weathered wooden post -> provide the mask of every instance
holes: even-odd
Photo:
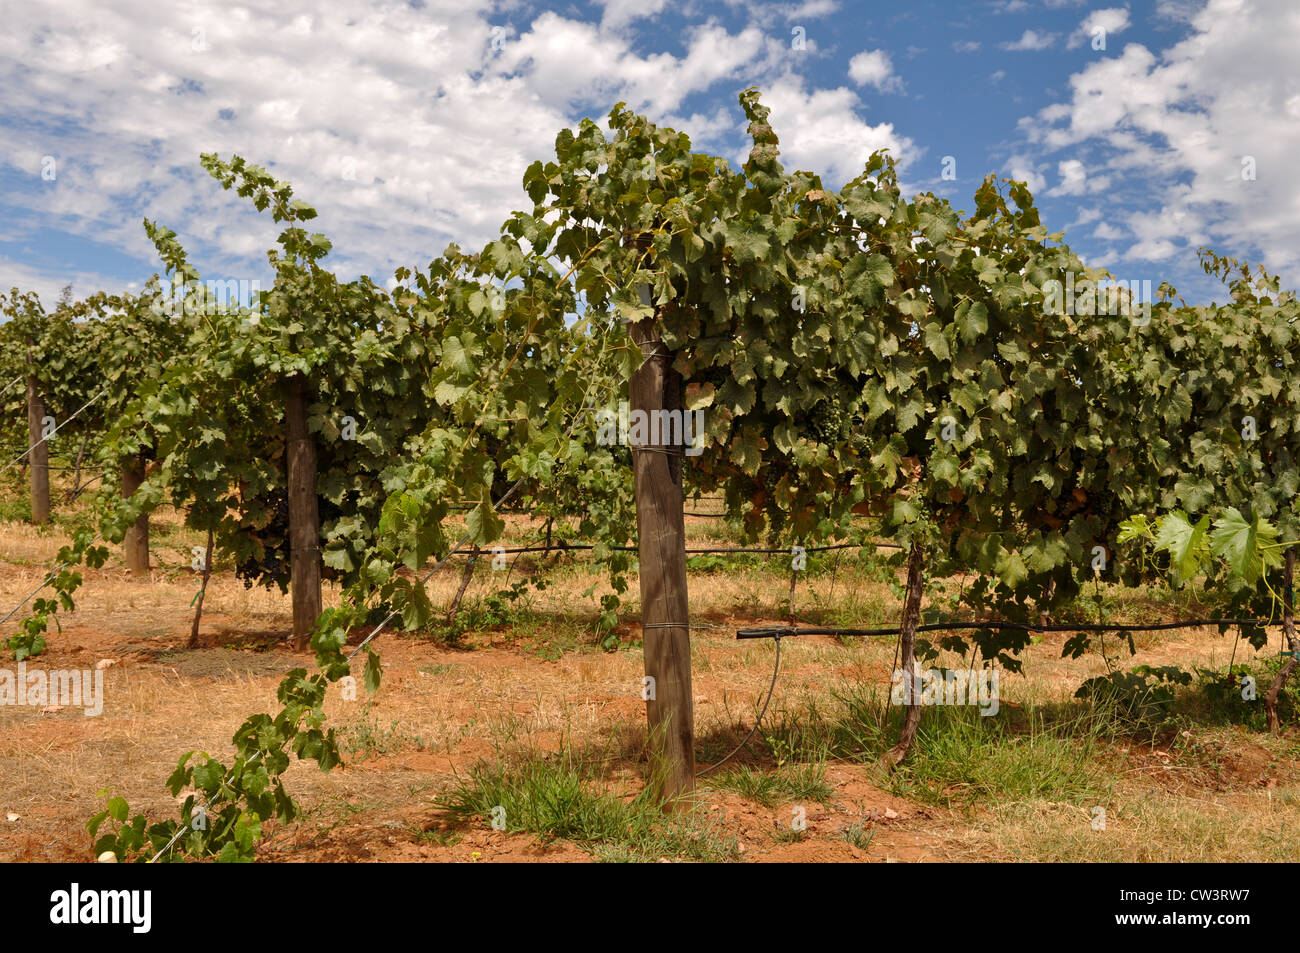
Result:
[[[308,430],[306,408],[306,384],[302,374],[295,374],[288,382],[286,405],[288,497],[291,559],[290,563],[294,646],[300,649],[307,647],[311,631],[322,610],[318,499],[316,493],[317,465],[315,444]]]
[[[27,353],[29,372],[26,378],[26,391],[30,450],[28,455],[30,482],[32,519],[33,524],[44,524],[50,520],[50,493],[48,455],[48,441],[41,439],[46,409],[40,390],[37,376],[32,372],[31,343],[29,339]]]
[[[650,782],[664,801],[693,792],[695,779],[693,705],[686,569],[682,467],[683,445],[672,445],[673,428],[668,425],[674,411],[680,420],[682,409],[682,379],[673,368],[674,356],[659,339],[659,312],[653,316],[630,324],[630,335],[641,350],[644,360],[629,381],[629,420],[644,420],[645,428],[629,427],[638,527],[645,674],[651,679],[645,690],[650,743]],[[640,286],[642,303],[651,303],[649,286]]]
[[[127,531],[123,541],[124,557],[127,569],[134,576],[149,577],[149,518],[147,513],[142,513]],[[124,500],[130,498],[144,481],[145,475],[145,463],[141,457],[137,456],[123,463],[121,496]]]

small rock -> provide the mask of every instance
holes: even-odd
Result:
[[[11,811],[6,813],[6,819],[10,822],[15,822],[20,819],[20,815]]]
[[[456,686],[462,685],[465,683],[465,679],[460,679],[455,682]]]
[[[884,813],[884,817],[889,820],[897,819],[900,816],[899,813],[890,808],[886,808]]]
[[[63,706],[57,705],[48,705],[39,709],[41,714],[52,714],[63,710]]]
[[[102,863],[116,863],[117,861],[116,855],[111,851],[106,851],[98,855],[97,862]]]
[[[116,659],[105,658],[97,661],[95,668],[101,671],[113,666],[117,663]]]

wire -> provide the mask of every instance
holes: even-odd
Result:
[[[7,393],[15,384],[24,381],[24,376],[20,375],[4,387],[4,389],[0,391],[0,397]]]
[[[0,624],[5,623],[37,593],[55,579],[59,573],[73,562],[66,562],[53,569],[43,582],[30,592],[5,616],[0,620]],[[93,545],[101,538],[101,534],[97,534],[91,541],[89,545]]]
[[[1034,632],[1134,632],[1157,631],[1213,625],[1264,626],[1282,625],[1283,621],[1207,618],[1146,625],[1114,624],[1037,624],[1002,621],[972,622],[958,621],[921,624],[914,631],[941,631],[989,629]],[[807,635],[862,636],[866,637],[899,635],[902,630],[897,627],[869,629],[821,627],[800,628],[771,626],[737,630],[737,639],[776,638]]]
[[[775,639],[776,653],[771,682],[767,695],[753,728],[739,746],[719,761],[702,770],[696,771],[696,778],[701,777],[711,772],[724,764],[747,746],[757,732],[765,715],[773,695],[779,670],[781,655],[781,636],[776,634]]]
[[[4,470],[0,470],[0,476],[4,475],[31,452],[51,438],[64,426],[73,420],[83,411],[107,392],[109,388],[105,387],[75,412],[52,430],[48,435],[44,436],[7,465]]]
[[[559,542],[546,546],[484,549],[484,554],[508,554],[561,551],[590,551],[596,548],[594,544],[573,544]],[[688,555],[719,554],[775,554],[792,555],[791,549],[773,548],[755,548],[738,547],[734,548],[688,548],[683,551]],[[814,552],[873,547],[880,548],[900,548],[898,544],[873,542],[867,543],[848,543],[803,547],[804,552]],[[607,547],[612,551],[639,552],[639,546],[635,545]]]
[[[422,585],[444,566],[457,551],[472,539],[472,534],[466,534],[420,581]],[[347,658],[349,662],[394,618],[399,614],[398,610],[394,610],[379,623],[370,635],[365,638]],[[494,510],[507,501],[524,482],[524,478],[520,478],[507,490],[494,506]]]

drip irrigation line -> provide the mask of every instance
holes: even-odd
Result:
[[[13,387],[17,383],[21,382],[25,379],[23,375],[20,375],[4,387],[4,389],[0,391],[0,397],[1,397],[8,393],[9,389]]]
[[[593,544],[570,544],[562,542],[545,546],[484,549],[483,553],[510,554],[561,551],[591,551],[597,547]],[[721,554],[773,554],[794,555],[790,549],[736,547],[738,548],[688,548],[683,551],[688,555]],[[810,553],[814,552],[874,547],[879,548],[901,548],[898,544],[873,542],[869,543],[849,543],[802,547],[805,552]],[[639,547],[634,545],[607,547],[612,551],[639,552]]]
[[[941,631],[989,629],[1034,632],[1135,632],[1158,631],[1213,625],[1255,626],[1260,627],[1282,625],[1282,620],[1206,618],[1144,625],[1136,624],[1038,624],[1001,621],[975,622],[958,621],[921,624],[916,627],[916,631]],[[867,637],[900,635],[902,630],[898,627],[871,629],[824,627],[808,627],[802,628],[769,626],[737,630],[737,639],[777,638],[809,635],[860,636]]]
[[[79,497],[90,489],[93,483],[104,478],[105,474],[102,473],[91,477],[82,484],[76,491],[66,502],[70,503],[76,501]]]
[[[715,770],[727,762],[748,745],[758,731],[773,696],[779,671],[781,655],[781,635],[774,635],[776,649],[774,667],[771,681],[767,695],[753,727],[741,744],[723,758],[706,768],[696,772],[696,778],[701,777]]]

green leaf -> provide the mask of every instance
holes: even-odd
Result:
[[[1003,550],[999,556],[995,571],[1001,582],[1009,588],[1014,589],[1029,578],[1029,572],[1019,552]]]
[[[1206,536],[1210,523],[1208,516],[1204,516],[1195,526],[1191,525],[1186,514],[1179,510],[1166,515],[1159,520],[1154,547],[1157,551],[1166,551],[1170,554],[1172,566],[1182,580],[1190,579],[1197,571],[1203,558],[1209,551]]]
[[[1119,532],[1117,538],[1118,544],[1124,544],[1134,540],[1148,537],[1151,531],[1146,515],[1133,515],[1119,524]]]
[[[382,673],[382,668],[379,655],[366,646],[367,658],[364,675],[366,690],[371,693],[379,690]]]
[[[1236,508],[1227,509],[1224,516],[1214,522],[1214,529],[1210,536],[1210,545],[1214,555],[1222,559],[1237,577],[1247,583],[1253,583],[1258,579],[1267,559],[1259,549],[1261,541],[1270,543],[1275,541],[1279,535],[1277,529],[1257,516],[1253,522],[1248,522]],[[1269,553],[1267,563],[1276,565],[1277,560],[1276,554]]]
[[[127,801],[123,798],[119,796],[115,796],[108,801],[107,808],[108,815],[120,823],[125,823],[127,819],[129,811],[129,806]]]
[[[925,345],[938,360],[947,361],[950,356],[949,348],[941,326],[937,323],[932,322],[926,326],[924,333]]]
[[[485,545],[499,538],[504,530],[504,521],[495,512],[487,501],[483,501],[467,514],[466,521],[467,530],[474,542],[480,545]]]
[[[988,320],[987,309],[984,303],[980,301],[966,301],[958,308],[957,317],[960,337],[964,343],[971,344],[988,331]]]

